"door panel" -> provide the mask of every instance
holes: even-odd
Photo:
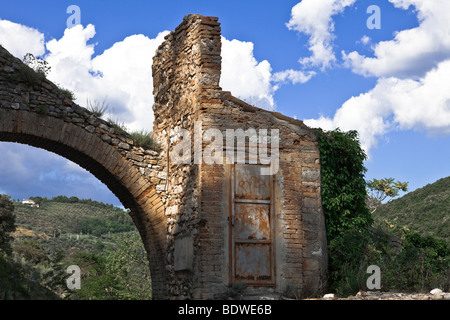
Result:
[[[271,266],[271,244],[262,244],[236,243],[236,264],[235,279],[242,282],[247,282],[251,283],[256,281],[261,282],[270,281],[272,277]]]
[[[274,272],[275,266],[274,259],[273,226],[273,211],[272,200],[273,176],[261,176],[261,165],[236,164],[230,169],[231,191],[230,234],[230,246],[232,250],[231,255],[232,262],[230,266],[231,270],[231,278],[233,282],[244,282],[250,285],[266,285],[270,286],[275,284],[274,277]]]
[[[235,203],[235,222],[234,231],[236,240],[270,240],[271,236],[270,223],[270,204],[246,203]]]
[[[261,165],[244,165],[237,164],[235,167],[235,177],[237,177],[235,189],[235,199],[270,200],[270,185],[269,181],[270,176],[261,176],[260,171]]]

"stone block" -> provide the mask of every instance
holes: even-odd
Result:
[[[193,251],[194,247],[193,242],[193,237],[189,235],[189,236],[180,237],[175,239],[174,250],[174,271],[187,271],[192,270],[193,264]]]

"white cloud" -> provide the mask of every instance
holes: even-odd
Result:
[[[311,79],[316,73],[317,72],[311,71],[306,71],[306,72],[295,70],[291,69],[287,70],[275,73],[272,78],[274,82],[281,83],[288,81],[292,82],[292,84],[303,83],[305,83]]]
[[[450,134],[450,91],[448,87],[450,80],[450,59],[441,63],[417,81],[412,79],[384,78],[379,79],[376,86],[368,92],[349,99],[338,109],[333,118],[323,117],[316,119],[305,120],[305,124],[314,127],[321,127],[326,130],[339,128],[345,131],[350,130],[355,130],[359,131],[362,147],[368,152],[376,146],[378,138],[390,131],[395,129],[406,130],[412,129],[417,130],[424,130],[431,134],[439,134],[446,135]]]
[[[371,42],[371,38],[366,35],[365,35],[361,38],[360,42],[365,45],[369,44]]]
[[[59,40],[53,40],[47,43],[47,47],[50,52],[46,58],[52,68],[49,79],[74,91],[77,97],[77,104],[86,105],[87,99],[101,101],[106,100],[111,111],[115,114],[111,117],[124,121],[129,129],[142,129],[151,130],[153,125],[153,113],[152,109],[153,101],[153,82],[151,70],[153,54],[168,32],[161,32],[154,40],[142,35],[133,35],[126,38],[122,41],[116,43],[110,48],[93,58],[95,46],[87,42],[95,36],[95,28],[92,24],[85,27],[80,25],[65,30],[64,36]]]
[[[418,27],[397,32],[395,36],[392,40],[384,41],[380,42],[373,46],[374,53],[374,57],[366,57],[355,51],[349,53],[341,52],[346,65],[355,73],[366,76],[387,77],[394,76],[400,78],[417,78],[421,77],[432,68],[442,61],[450,58],[450,25],[448,22],[450,19],[450,1],[446,0],[437,0],[433,1],[425,0],[388,0],[398,8],[407,9],[411,6],[414,6],[420,23]]]
[[[42,33],[35,29],[9,21],[0,19],[0,44],[13,55],[18,58],[22,59],[26,53],[31,53],[36,56],[39,56],[45,53],[44,36]]]
[[[46,43],[47,53],[44,57],[51,67],[49,79],[59,85],[73,91],[77,97],[76,102],[85,107],[88,101],[107,101],[112,117],[124,122],[129,129],[152,129],[154,119],[152,110],[153,98],[152,58],[157,48],[162,42],[168,31],[162,32],[152,39],[141,34],[132,35],[117,43],[102,53],[95,56],[95,43],[90,43],[95,39],[96,31],[94,25],[90,24],[85,27],[78,25],[66,30],[61,38],[51,40]],[[273,83],[272,68],[267,60],[258,62],[254,57],[253,43],[222,38],[222,65],[221,86],[236,96],[259,107],[273,110],[275,106],[273,95],[277,88]],[[5,33],[4,39],[9,45],[5,47],[9,50],[15,46],[10,45],[16,43],[22,46],[22,52],[30,52],[40,55],[44,53],[44,36],[36,30],[6,21],[1,21],[0,30],[1,35],[1,26],[12,24],[18,31],[13,37],[11,33]],[[275,80],[279,81],[287,79],[296,82],[303,82],[313,74],[287,71],[285,75],[278,74]],[[29,46],[36,43],[41,45],[36,50]]]
[[[222,36],[222,71],[220,83],[221,87],[226,91],[230,91],[233,95],[261,108],[269,109],[274,109],[275,105],[273,95],[276,88],[271,84],[272,74],[272,69],[269,62],[265,60],[258,62],[254,56],[253,50],[255,45],[251,42],[245,42],[234,39],[229,41]]]
[[[356,0],[303,0],[292,8],[290,21],[286,25],[291,30],[295,30],[309,36],[309,49],[312,53],[312,56],[300,59],[299,62],[306,67],[319,67],[323,70],[332,66],[336,59],[333,49],[332,43],[334,36],[334,23],[332,17],[343,12],[346,7],[353,5]]]
[[[337,110],[333,117],[322,116],[317,119],[304,120],[306,124],[313,127],[321,127],[326,130],[339,128],[346,131],[358,130],[363,148],[368,152],[377,145],[379,139],[391,130],[422,130],[430,134],[441,135],[450,135],[450,92],[448,85],[450,81],[450,8],[450,2],[445,0],[430,1],[424,0],[388,0],[398,8],[407,9],[414,5],[419,21],[418,27],[397,32],[392,40],[371,44],[375,57],[366,57],[355,51],[348,53],[342,52],[345,64],[358,74],[377,77],[377,84],[373,89],[356,97],[351,97]],[[364,44],[369,44],[372,40],[365,35],[360,41]]]

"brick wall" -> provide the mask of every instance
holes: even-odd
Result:
[[[155,102],[154,106],[155,118],[154,129],[165,151],[163,155],[169,164],[168,206],[177,210],[165,210],[169,219],[168,266],[177,259],[175,249],[177,239],[192,241],[192,263],[188,270],[171,270],[170,290],[181,297],[200,298],[222,297],[231,283],[230,268],[229,214],[231,205],[229,199],[229,164],[224,160],[223,164],[194,163],[194,151],[195,123],[201,123],[203,131],[213,128],[221,131],[224,137],[227,129],[279,129],[280,169],[274,178],[274,203],[276,282],[275,287],[251,288],[252,292],[285,292],[290,290],[296,293],[321,290],[326,270],[326,243],[324,222],[320,196],[320,157],[314,132],[298,120],[251,106],[219,88],[221,64],[221,48],[220,25],[217,18],[190,15],[185,17],[183,23],[167,36],[155,55],[153,69]],[[191,138],[191,161],[184,164],[170,163],[170,155],[179,149],[173,149],[183,140],[177,132],[179,128],[187,129]],[[203,153],[208,143],[204,141],[200,148]]]

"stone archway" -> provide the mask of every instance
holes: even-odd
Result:
[[[25,68],[21,61],[12,56],[0,46],[0,141],[21,143],[47,150],[70,160],[87,170],[106,185],[117,197],[125,207],[131,210],[130,214],[142,238],[148,256],[152,280],[153,297],[157,299],[166,298],[165,241],[166,230],[161,195],[156,193],[156,187],[142,171],[136,160],[143,160],[144,156],[138,155],[144,151],[133,146],[133,141],[127,137],[116,133],[108,123],[96,117],[85,109],[78,106],[61,94],[59,88],[44,78],[33,84],[21,74]],[[152,159],[158,159],[158,155],[152,152]]]

